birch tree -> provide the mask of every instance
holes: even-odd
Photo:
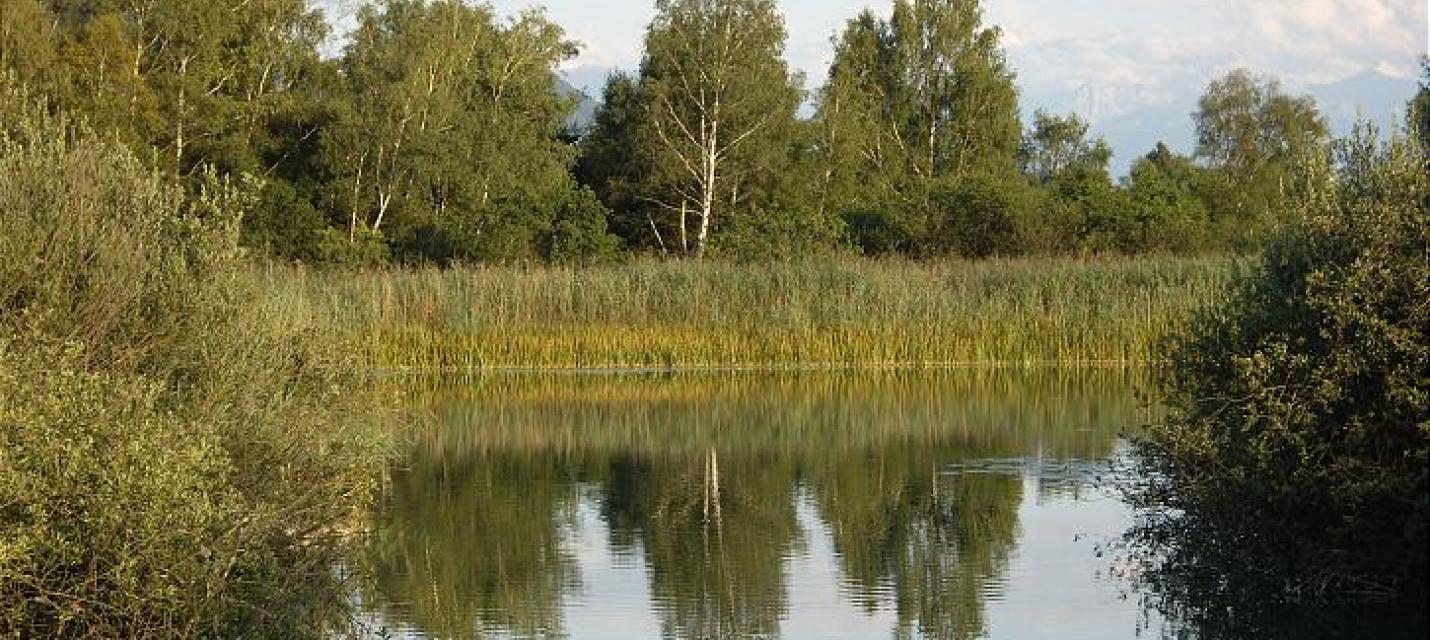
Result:
[[[801,94],[782,57],[786,36],[783,20],[773,0],[657,0],[656,17],[648,29],[639,85],[643,122],[637,149],[649,169],[641,198],[658,210],[663,224],[652,221],[652,227],[674,228],[662,242],[674,245],[684,256],[703,257],[721,216],[746,204],[761,173],[771,171],[788,153],[788,137]]]
[[[1329,151],[1329,126],[1312,97],[1287,94],[1275,78],[1258,76],[1247,70],[1235,70],[1209,84],[1194,115],[1198,143],[1195,157],[1209,170],[1208,202],[1212,204],[1214,217],[1241,230],[1234,239],[1247,249],[1259,245],[1260,236],[1292,215],[1297,201],[1318,186],[1304,180],[1307,167],[1326,161]]]
[[[366,8],[341,63],[351,102],[323,140],[328,166],[337,179],[331,184],[332,200],[341,204],[350,240],[364,233],[382,233],[429,259],[515,259],[540,251],[540,235],[550,232],[555,216],[569,201],[575,186],[569,172],[575,154],[559,137],[572,104],[556,92],[554,69],[575,52],[575,45],[540,12],[528,12],[502,24],[488,6],[471,6],[455,0],[389,0]]]
[[[980,0],[896,0],[891,17],[883,20],[868,10],[850,22],[835,42],[835,58],[821,99],[818,118],[824,138],[819,146],[825,157],[824,193],[836,200],[830,205],[848,210],[873,210],[903,236],[916,239],[932,227],[928,197],[938,183],[958,182],[978,175],[1005,175],[1014,171],[1021,138],[1017,90],[1000,45],[1001,31],[983,26]]]
[[[316,48],[328,29],[321,16],[304,0],[245,0],[241,2],[200,2],[185,0],[5,0],[0,7],[0,66],[17,69],[26,82],[38,82],[56,108],[83,115],[92,126],[131,142],[162,148],[163,166],[179,176],[188,176],[199,166],[213,166],[226,173],[263,172],[256,147],[271,117],[291,102],[319,62]],[[49,52],[33,49],[36,35],[48,41]],[[38,32],[19,40],[20,29]]]
[[[1019,160],[1023,173],[1030,179],[1038,183],[1046,184],[1070,172],[1082,172],[1106,175],[1112,154],[1110,147],[1103,138],[1089,138],[1089,124],[1077,115],[1060,116],[1039,110],[1019,152]]]

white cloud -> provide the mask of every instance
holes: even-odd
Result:
[[[1417,0],[987,0],[989,18],[1013,35],[1004,41],[1027,94],[1034,95],[1066,92],[1082,87],[1136,87],[1148,99],[1198,92],[1207,80],[1236,66],[1280,76],[1293,87],[1332,82],[1369,70],[1402,77],[1416,74],[1415,58],[1426,51],[1426,1]]]
[[[1292,86],[1330,82],[1371,69],[1402,77],[1417,74],[1416,57],[1426,50],[1426,0],[984,0],[988,22],[1003,28],[1005,45],[1027,95],[1070,90],[1086,85],[1141,87],[1145,96],[1198,91],[1211,76],[1240,65],[1282,77]],[[567,65],[632,68],[638,63],[645,26],[653,11],[654,0],[491,0],[499,13],[507,15],[533,5],[547,5],[550,16],[586,45],[582,56]],[[809,85],[822,83],[831,54],[830,37],[865,6],[887,15],[891,0],[781,0],[790,36],[787,54],[793,67],[807,72]],[[347,8],[364,0],[320,0]]]

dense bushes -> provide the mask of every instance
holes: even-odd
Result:
[[[336,355],[256,296],[237,244],[241,216],[253,187],[210,179],[196,196],[146,168],[128,152],[47,114],[0,77],[0,317],[0,637],[316,637],[344,620],[344,599],[332,571],[346,526],[360,513],[385,447],[383,433],[348,414],[344,397],[356,395]]]
[[[1199,616],[1235,616],[1243,602],[1345,596],[1422,596],[1426,574],[1427,458],[1430,448],[1430,182],[1419,143],[1403,139],[1384,146],[1365,133],[1337,146],[1334,187],[1313,191],[1302,206],[1305,219],[1278,236],[1230,299],[1198,316],[1171,344],[1165,383],[1171,418],[1139,440],[1137,450],[1145,481],[1131,492],[1144,517],[1133,538],[1152,549],[1153,580],[1171,600],[1212,602],[1192,607]]]

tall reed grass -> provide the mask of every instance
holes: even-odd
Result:
[[[922,263],[852,259],[751,265],[727,263],[637,261],[621,265],[588,268],[488,267],[360,272],[313,271],[301,267],[268,266],[264,273],[275,304],[339,337],[370,366],[384,370],[457,371],[510,368],[541,369],[1029,365],[1050,364],[1127,366],[1151,360],[1158,339],[1196,307],[1219,299],[1235,264],[1230,259],[1031,259]]]

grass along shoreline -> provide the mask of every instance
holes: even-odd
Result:
[[[288,315],[337,338],[371,368],[389,371],[819,368],[1001,366],[1134,366],[1150,361],[1159,338],[1194,309],[1221,296],[1235,263],[1227,258],[1028,259],[926,262],[850,259],[747,265],[717,262],[665,262],[650,260],[589,268],[508,267],[342,272],[283,266],[266,266],[262,275],[275,303]]]

